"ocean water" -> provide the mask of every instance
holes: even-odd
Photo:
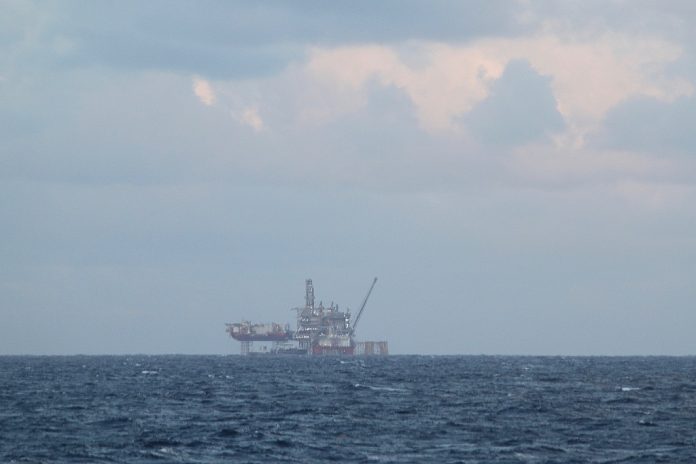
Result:
[[[386,358],[329,358],[209,356],[78,356],[70,357],[0,357],[0,463],[20,462],[239,463],[318,463],[322,462],[389,463],[696,463],[696,358],[646,357],[627,358],[454,356],[450,357],[394,356]]]

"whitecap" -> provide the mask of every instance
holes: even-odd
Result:
[[[398,392],[406,392],[407,390],[402,388],[388,387],[371,387],[373,386],[367,388],[369,388],[376,391]]]
[[[397,392],[404,392],[408,391],[406,389],[390,387],[376,386],[365,385],[357,383],[356,382],[355,387],[356,388],[366,388],[375,391]]]

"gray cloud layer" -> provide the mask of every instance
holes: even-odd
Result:
[[[59,4],[13,5],[20,12],[7,20],[8,26],[21,20],[19,30],[6,34],[5,40],[11,44],[19,38],[26,27],[32,31],[31,41],[42,45],[41,49],[31,49],[32,59],[58,66],[109,66],[118,68],[196,72],[212,77],[239,77],[265,75],[278,71],[291,61],[302,58],[306,45],[384,42],[398,42],[406,40],[465,40],[486,35],[515,34],[528,28],[516,19],[517,6],[511,2],[497,1],[473,4],[444,1],[387,1],[377,3],[363,0],[355,2],[332,2],[310,1],[298,5],[277,1],[259,3],[246,1],[220,2],[152,1],[146,5],[132,1],[115,3],[102,1],[88,2],[76,1]]]
[[[692,155],[696,152],[696,102],[693,97],[679,99],[671,104],[648,99],[638,99],[629,101],[617,107],[608,114],[603,126],[603,132],[597,135],[597,143],[601,146],[660,154],[665,157],[674,152]]]

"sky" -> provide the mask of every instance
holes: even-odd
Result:
[[[226,321],[295,322],[290,308],[303,305],[305,278],[313,278],[317,299],[357,310],[374,276],[379,279],[357,330],[358,339],[387,340],[394,354],[696,355],[696,284],[696,31],[696,4],[691,1],[317,1],[0,1],[0,354],[238,353],[240,347],[225,335]]]

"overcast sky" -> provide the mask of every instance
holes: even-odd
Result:
[[[224,323],[245,319],[295,323],[290,308],[303,304],[304,278],[313,278],[318,299],[357,309],[374,275],[380,278],[358,329],[358,339],[388,339],[393,354],[696,354],[696,32],[696,4],[692,1],[370,1],[236,2],[123,1],[41,2],[0,0],[0,354],[195,353],[237,353],[240,347],[225,335]]]

